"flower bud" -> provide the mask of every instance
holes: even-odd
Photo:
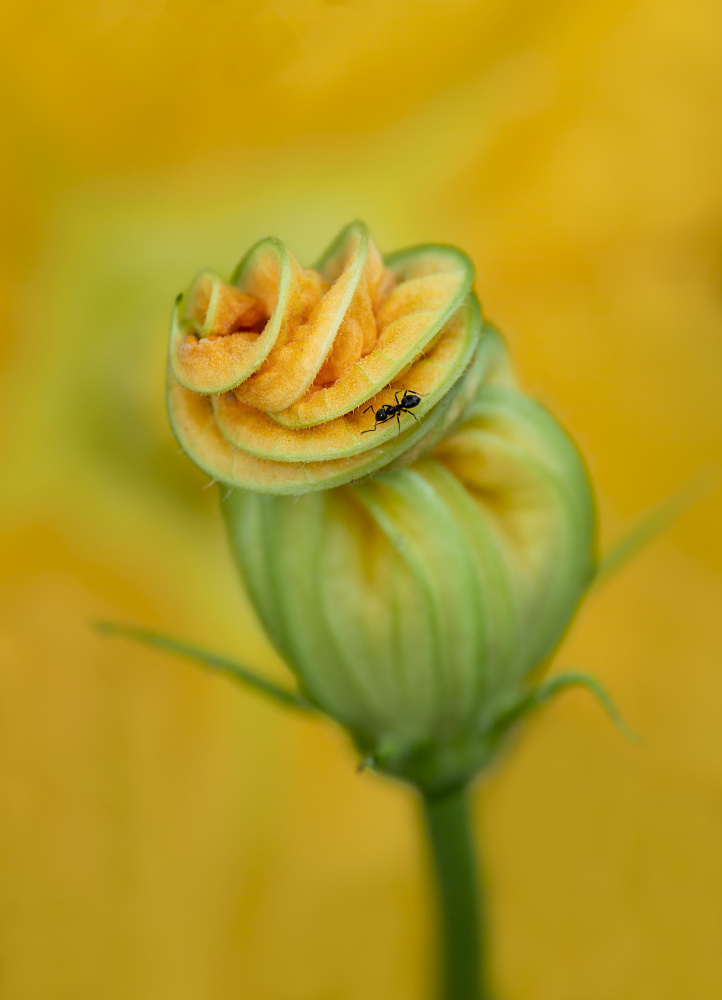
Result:
[[[362,753],[379,768],[437,792],[463,781],[489,761],[503,733],[500,722],[528,688],[529,673],[550,657],[593,574],[594,506],[583,463],[569,438],[548,411],[515,388],[502,339],[479,315],[468,258],[450,247],[420,247],[381,260],[362,225],[346,229],[312,273],[301,269],[277,240],[262,241],[242,262],[230,286],[206,271],[197,278],[182,310],[177,308],[171,339],[170,410],[181,445],[212,476],[235,487],[223,501],[232,549],[261,622],[311,701],[350,731]],[[407,389],[419,396],[418,406],[378,423],[378,409],[402,401]]]

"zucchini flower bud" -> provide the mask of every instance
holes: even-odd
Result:
[[[452,247],[421,246],[382,259],[361,223],[345,229],[313,271],[302,269],[278,240],[263,240],[246,255],[230,283],[203,271],[175,311],[170,340],[169,411],[178,441],[198,465],[231,489],[223,503],[232,550],[252,601],[269,636],[297,677],[306,698],[349,730],[366,760],[433,793],[463,782],[488,762],[528,692],[531,673],[547,660],[563,634],[594,572],[594,504],[585,470],[576,448],[550,413],[515,387],[503,340],[480,316],[469,258]]]

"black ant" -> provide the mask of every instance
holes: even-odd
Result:
[[[409,412],[421,402],[421,395],[411,390],[405,390],[400,402],[397,391],[395,394],[396,404],[386,404],[381,406],[378,410],[374,411],[372,405],[362,412],[366,413],[369,409],[374,413],[375,421],[375,427],[362,432],[363,433],[369,433],[375,431],[379,423],[383,423],[396,416],[400,434],[400,414],[403,412]],[[411,414],[418,422],[418,417],[412,413]]]

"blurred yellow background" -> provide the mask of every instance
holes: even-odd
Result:
[[[509,338],[523,384],[552,408],[580,442],[597,485],[605,541],[699,470],[715,470],[722,451],[722,18],[713,0],[551,0],[328,0],[90,0],[35,4],[5,0],[0,25],[3,40],[2,293],[7,310],[0,339],[2,442],[0,664],[0,998],[12,1000],[422,1000],[433,963],[428,891],[413,798],[399,787],[355,770],[355,755],[331,725],[294,719],[187,662],[93,634],[89,619],[104,616],[167,631],[284,676],[242,598],[225,546],[214,493],[171,440],[162,404],[166,329],[174,296],[204,264],[228,274],[247,247],[264,234],[280,235],[309,264],[349,219],[363,217],[383,251],[426,240],[457,243],[475,258],[481,303]],[[495,975],[501,1000],[720,1000],[722,986],[722,497],[718,487],[587,603],[557,663],[587,668],[604,681],[645,746],[626,744],[586,694],[570,693],[539,715],[499,770],[477,791],[478,825],[492,897]]]

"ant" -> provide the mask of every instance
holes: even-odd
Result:
[[[411,390],[405,390],[400,402],[396,391],[395,395],[396,404],[386,404],[381,406],[378,410],[374,411],[372,405],[362,412],[366,413],[369,409],[374,413],[375,421],[375,427],[362,432],[362,433],[369,433],[375,431],[379,423],[383,423],[395,416],[398,424],[400,434],[400,414],[403,412],[409,412],[421,402],[421,395]],[[418,417],[412,413],[411,414],[418,422]]]

